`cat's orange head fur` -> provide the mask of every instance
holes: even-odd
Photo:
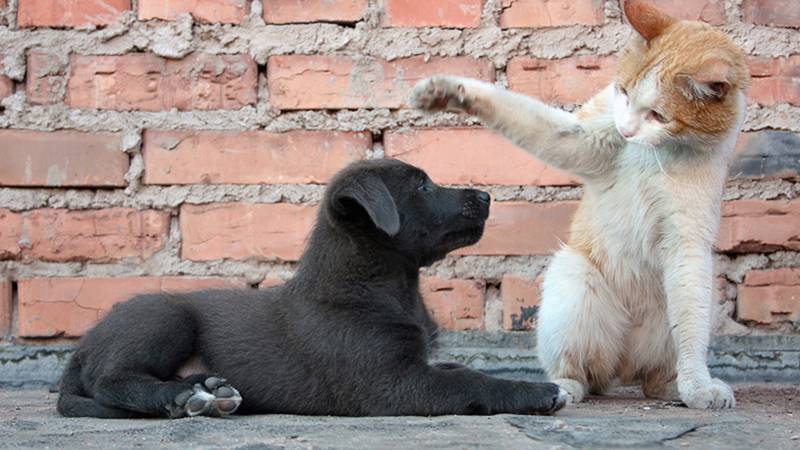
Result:
[[[615,119],[622,134],[632,140],[639,139],[645,144],[660,145],[670,138],[681,139],[689,137],[713,138],[727,134],[736,126],[740,114],[742,95],[748,86],[749,78],[745,55],[725,34],[702,22],[677,20],[641,0],[626,0],[624,6],[626,16],[637,33],[620,57],[616,81],[615,104]]]

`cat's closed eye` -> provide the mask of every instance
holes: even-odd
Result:
[[[669,121],[668,120],[665,116],[658,112],[654,110],[650,110],[647,115],[646,118],[647,120],[654,121],[661,123],[665,123]]]

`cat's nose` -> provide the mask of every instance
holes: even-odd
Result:
[[[625,138],[629,138],[633,137],[636,133],[635,130],[631,130],[624,128],[620,127],[619,130],[620,134]]]

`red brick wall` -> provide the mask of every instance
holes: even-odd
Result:
[[[441,184],[482,186],[495,200],[485,238],[477,245],[457,252],[423,273],[422,292],[430,309],[446,328],[458,330],[520,330],[534,328],[542,270],[563,238],[581,192],[576,178],[546,166],[469,118],[444,113],[428,117],[405,107],[405,95],[420,78],[440,72],[489,80],[572,110],[613,78],[616,57],[629,31],[620,15],[620,0],[285,0],[21,0],[0,2],[3,43],[0,55],[0,338],[22,340],[78,337],[113,304],[137,292],[176,291],[223,285],[257,289],[279,283],[293,273],[326,181],[349,161],[393,156],[423,167]],[[797,332],[800,297],[800,3],[775,0],[653,0],[672,14],[721,26],[749,53],[753,78],[748,117],[727,188],[718,245],[717,272],[721,287],[719,333]]]

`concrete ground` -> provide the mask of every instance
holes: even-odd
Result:
[[[197,418],[174,420],[123,420],[67,419],[59,417],[54,410],[55,395],[43,390],[0,390],[0,448],[72,449],[183,448],[279,449],[288,448],[396,449],[403,448],[509,448],[520,449],[623,448],[782,449],[800,449],[800,385],[760,383],[736,385],[737,409],[725,411],[696,411],[674,404],[643,399],[635,389],[620,389],[608,397],[594,397],[579,405],[569,407],[553,417],[522,416],[462,417],[457,416],[435,417],[349,418],[287,416],[280,415],[244,416],[223,419]]]

